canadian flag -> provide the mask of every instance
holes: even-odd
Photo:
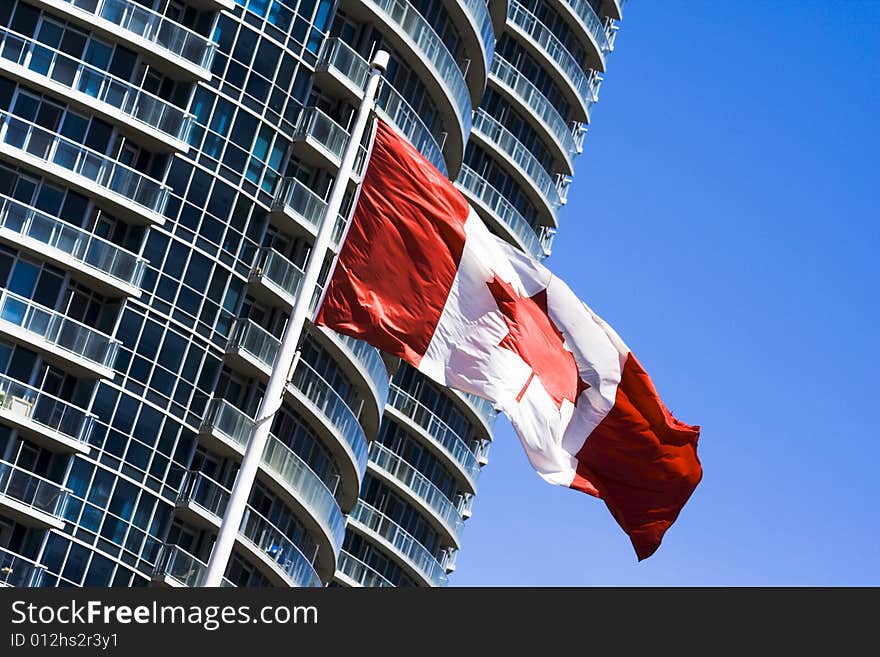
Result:
[[[369,343],[403,359],[439,383],[486,398],[508,416],[534,469],[548,482],[577,489],[603,499],[632,542],[640,560],[652,555],[700,480],[702,471],[696,451],[700,428],[677,421],[661,401],[648,375],[618,335],[548,269],[492,234],[454,186],[405,140],[380,121],[354,215],[315,322]]]

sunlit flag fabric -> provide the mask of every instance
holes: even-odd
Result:
[[[640,560],[652,555],[703,475],[696,451],[700,428],[677,421],[664,406],[647,374],[618,335],[547,268],[493,235],[450,182],[386,124],[380,122],[353,219],[316,319],[317,323],[368,342],[403,359],[439,383],[486,398],[508,416],[534,469],[547,481],[601,497],[632,542]]]

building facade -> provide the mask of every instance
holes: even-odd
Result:
[[[494,232],[540,259],[548,252],[619,19],[622,0],[282,0],[2,0],[0,15],[0,586],[194,586],[200,583],[289,312],[301,291],[299,283],[375,49],[389,50],[392,59],[379,95],[378,111],[460,188]],[[452,570],[490,445],[494,413],[486,402],[442,388],[364,343],[311,326],[275,419],[225,577],[230,586],[443,586]],[[342,215],[349,212],[364,158],[349,181]]]

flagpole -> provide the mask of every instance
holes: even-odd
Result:
[[[275,414],[280,407],[283,393],[290,376],[297,356],[300,338],[310,309],[311,302],[332,236],[336,221],[370,115],[373,110],[379,83],[389,61],[389,53],[381,50],[376,52],[370,65],[370,71],[364,94],[352,126],[350,137],[345,150],[320,223],[313,248],[307,262],[299,292],[283,334],[270,376],[253,425],[239,471],[236,477],[201,586],[206,587],[217,587],[221,585],[239,528],[243,519],[247,503]]]

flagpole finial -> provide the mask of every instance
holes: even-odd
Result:
[[[371,68],[376,69],[384,73],[387,69],[390,57],[389,52],[384,50],[380,50],[375,53],[371,63]]]

